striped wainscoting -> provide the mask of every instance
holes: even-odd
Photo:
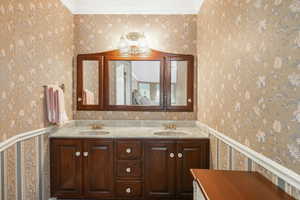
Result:
[[[41,129],[17,135],[0,144],[0,200],[48,200],[50,196],[50,189],[49,185],[50,175],[50,167],[49,140],[48,135],[50,134],[54,127],[49,127],[47,128]]]
[[[197,126],[204,132],[208,134],[210,138],[211,154],[211,169],[230,170],[255,171],[259,172],[276,185],[289,194],[299,200],[300,200],[300,175],[288,169],[268,158],[262,155],[243,145],[232,139],[200,122],[196,122]]]

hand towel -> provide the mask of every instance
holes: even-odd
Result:
[[[56,86],[47,86],[45,91],[46,101],[46,105],[47,111],[48,121],[53,124],[57,124],[60,125],[68,121],[68,117],[67,117],[65,109],[64,94],[63,90],[60,87]]]

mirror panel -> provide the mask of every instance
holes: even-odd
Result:
[[[159,106],[160,104],[160,61],[108,61],[109,69],[109,104],[112,105],[143,106]]]
[[[171,106],[185,106],[188,104],[187,99],[187,86],[188,80],[187,82],[188,74],[188,61],[171,61]]]
[[[83,66],[83,85],[82,104],[85,105],[98,105],[99,103],[99,61],[95,60],[84,60],[82,64]]]
[[[122,56],[119,50],[88,54],[79,54],[77,57],[77,110],[102,111],[161,111],[192,112],[194,108],[193,100],[194,100],[194,55],[175,54],[158,51],[152,49],[147,56],[132,55]]]

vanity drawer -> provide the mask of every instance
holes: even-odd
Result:
[[[122,161],[117,161],[117,176],[123,178],[141,178],[143,174],[142,162],[141,161],[129,160],[131,161],[120,160]]]
[[[117,159],[120,160],[137,160],[141,159],[142,153],[142,143],[141,141],[125,140],[119,140],[115,143],[117,143]]]
[[[143,191],[143,189],[142,182],[138,181],[117,181],[116,184],[116,193],[118,197],[142,197]]]

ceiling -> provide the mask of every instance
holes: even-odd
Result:
[[[197,14],[202,4],[202,0],[61,0],[71,11],[72,13],[77,14]]]

